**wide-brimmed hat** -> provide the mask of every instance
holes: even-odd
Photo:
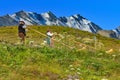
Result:
[[[25,24],[26,23],[22,20],[18,21],[21,22]]]

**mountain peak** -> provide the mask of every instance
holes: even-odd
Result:
[[[24,17],[24,19],[27,15],[27,12],[22,10],[20,11],[15,13],[15,15],[19,16],[20,17]]]
[[[27,12],[23,10],[20,10],[22,11],[18,11],[21,12]]]
[[[11,17],[9,16],[11,15],[7,14],[4,16]]]
[[[49,14],[54,14],[50,11],[46,12]]]
[[[87,18],[85,18],[79,14],[74,14],[76,15],[72,15],[76,18],[82,19],[80,18],[85,19]]]
[[[73,16],[81,17],[80,16],[82,15],[78,14],[74,14]]]
[[[49,12],[42,13],[43,16],[47,18],[55,18],[53,19],[57,18],[51,11],[47,11]]]
[[[51,25],[66,26],[76,28],[82,30],[84,30],[90,32],[97,32],[99,30],[98,26],[97,26],[89,21],[89,20],[86,19],[79,14],[77,14],[67,17],[61,17],[59,18],[54,14],[50,11],[40,14],[35,13],[37,14],[33,13],[35,12],[27,12],[23,10],[20,11],[10,16],[11,18],[18,22],[18,21],[22,19],[23,20],[25,21],[26,25]],[[6,23],[0,23],[3,25]],[[11,22],[10,25],[13,25]],[[1,20],[3,19],[5,18],[1,18]]]
[[[22,10],[17,13],[25,13],[27,11]]]
[[[50,14],[54,15],[51,11],[47,11],[49,12],[45,12],[41,14],[49,14],[50,16]]]

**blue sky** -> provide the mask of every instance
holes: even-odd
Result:
[[[120,24],[120,0],[22,0],[24,1],[20,0],[0,0],[0,16],[2,16],[6,14],[14,14],[12,13],[17,12],[21,10],[37,12],[38,13],[43,13],[48,11],[52,11],[55,15],[59,17],[60,16],[70,16],[74,14],[79,14],[93,22],[98,25],[102,28],[108,30],[113,29],[119,26]]]

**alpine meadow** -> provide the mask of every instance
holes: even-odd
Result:
[[[28,26],[29,28],[27,32],[25,43],[24,45],[20,44],[20,40],[18,36],[18,31],[17,26],[14,26],[0,27],[0,80],[120,80],[120,40],[117,39],[104,37],[98,34],[94,34],[89,32],[76,29],[67,27],[57,26],[38,26],[34,25],[32,26]],[[48,46],[46,42],[46,32],[49,28],[53,33],[54,34],[53,39],[53,47]]]

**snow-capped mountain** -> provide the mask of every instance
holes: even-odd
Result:
[[[9,15],[8,15],[0,17],[0,26],[9,26],[18,25],[18,22],[21,20],[25,21],[26,25],[53,25],[62,26],[66,26],[75,28],[86,31],[95,33],[99,30],[103,30],[101,28],[92,22],[81,16],[79,14],[70,16],[68,17],[59,17],[55,16],[52,12],[49,11],[49,12],[39,14],[34,12],[30,12],[21,11],[17,12],[15,14]]]
[[[77,15],[73,15],[69,17],[60,17],[59,20],[63,23],[64,23],[65,26],[67,26],[75,28],[86,31],[95,33],[99,30],[103,30],[101,28],[92,22],[83,17],[78,14]]]

